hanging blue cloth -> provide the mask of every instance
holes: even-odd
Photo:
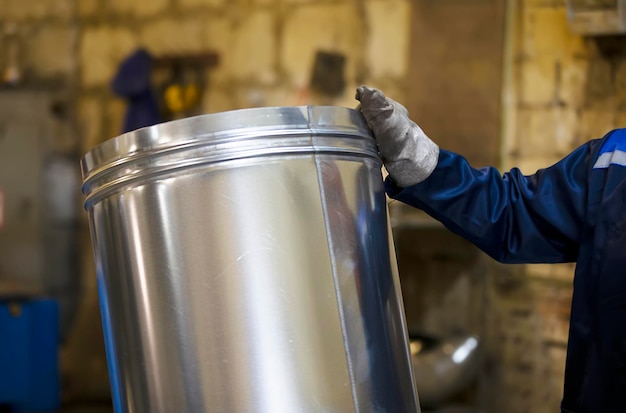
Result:
[[[157,100],[151,86],[150,78],[153,60],[151,55],[145,49],[139,49],[122,62],[117,73],[114,78],[111,85],[113,92],[117,95],[127,100],[128,106],[124,121],[122,133],[153,125],[162,122]]]

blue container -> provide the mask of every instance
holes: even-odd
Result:
[[[13,301],[0,301],[0,406],[8,406],[12,413],[57,411],[60,406],[60,383],[58,349],[59,351],[59,312],[57,303],[52,300],[17,300]]]

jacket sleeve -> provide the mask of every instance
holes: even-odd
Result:
[[[572,262],[576,260],[585,217],[588,179],[593,153],[597,152],[598,141],[591,141],[580,147],[553,166],[537,171],[534,175],[524,176],[517,167],[502,175],[494,167],[473,169],[465,158],[449,151],[441,150],[437,167],[425,181],[407,188],[399,188],[388,178],[386,182],[386,190],[390,197],[423,210],[455,233],[467,239],[496,260],[507,263],[549,263]]]

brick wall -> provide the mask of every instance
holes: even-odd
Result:
[[[406,49],[409,1],[405,0],[329,1],[286,1],[256,0],[252,1],[198,0],[121,1],[101,2],[78,0],[78,15],[80,38],[78,50],[82,116],[86,150],[97,141],[116,135],[124,106],[107,91],[107,83],[113,75],[120,60],[139,45],[145,47],[155,56],[174,53],[218,52],[219,65],[206,73],[208,83],[201,110],[206,113],[256,106],[279,106],[306,103],[313,98],[305,93],[316,50],[339,52],[346,56],[346,93],[329,103],[354,107],[356,103],[353,98],[355,86],[365,81],[396,85],[395,91],[401,90],[406,70]]]
[[[98,0],[1,0],[0,26],[12,21],[19,24],[23,40],[23,65],[29,79],[39,82],[46,81],[71,85],[76,93],[80,130],[79,137],[84,150],[119,133],[124,104],[110,93],[108,85],[121,60],[138,47],[145,47],[155,56],[174,53],[218,52],[220,64],[207,72],[208,86],[203,102],[202,112],[214,112],[238,108],[302,103],[302,93],[309,79],[314,56],[317,49],[342,53],[348,58],[345,71],[347,84],[344,94],[331,103],[355,107],[354,88],[362,82],[384,86],[395,96],[402,97],[407,63],[408,18],[410,4],[409,0],[328,0],[324,1],[288,0],[153,0],[106,1]]]

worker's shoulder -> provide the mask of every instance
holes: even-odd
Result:
[[[607,168],[611,165],[626,166],[626,128],[622,128],[618,129],[615,129],[606,134],[601,141],[599,150],[596,156],[596,160],[593,167],[594,169],[603,168]]]

